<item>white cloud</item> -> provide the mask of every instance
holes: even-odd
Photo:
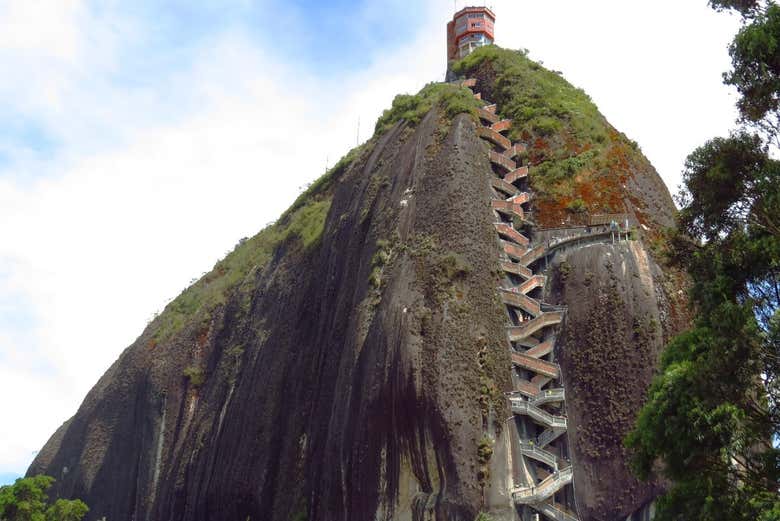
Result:
[[[87,391],[145,325],[145,321],[242,238],[253,234],[287,207],[302,186],[322,173],[327,157],[331,165],[355,143],[358,117],[361,121],[361,141],[370,137],[376,118],[398,92],[416,92],[425,82],[443,79],[445,60],[444,28],[453,3],[437,0],[425,4],[409,3],[427,21],[413,41],[370,57],[370,67],[356,73],[315,76],[303,63],[283,63],[269,47],[260,45],[236,27],[191,50],[186,63],[131,86],[111,80],[121,68],[122,43],[145,32],[135,21],[113,18],[110,11],[95,15],[80,2],[16,0],[0,7],[0,36],[0,68],[13,70],[22,83],[0,78],[0,100],[18,100],[17,110],[39,122],[62,142],[51,157],[15,148],[9,168],[0,172],[0,300],[17,299],[35,321],[0,333],[0,394],[7,417],[15,418],[13,427],[0,429],[0,470],[23,471],[32,454],[77,407]],[[628,29],[639,17],[648,23],[660,23],[662,15],[621,7],[625,2],[548,2],[533,4],[504,0],[496,6],[500,45],[526,48],[590,93],[613,123],[641,144],[670,181],[678,170],[682,156],[732,116],[723,116],[724,96],[717,76],[726,66],[721,50],[711,48],[727,41],[732,28],[709,16],[696,44],[685,42],[681,30]],[[691,24],[707,10],[676,7]],[[359,16],[374,18],[384,4],[371,1]],[[692,46],[704,61],[701,69],[693,66]],[[41,36],[31,36],[43,11]]]
[[[81,0],[27,0],[25,1],[11,1],[0,4],[0,48],[6,51],[20,52],[28,55],[51,56],[70,61],[75,59],[81,42],[78,32],[77,21],[83,9]]]
[[[238,29],[221,35],[194,53],[191,65],[143,90],[124,91],[121,86],[99,84],[96,91],[77,73],[64,80],[84,92],[67,99],[68,107],[85,107],[86,125],[73,127],[63,121],[71,110],[50,114],[41,108],[28,109],[59,133],[74,128],[65,147],[47,161],[18,161],[0,177],[0,261],[10,274],[0,285],[5,294],[23,294],[37,323],[25,346],[14,332],[0,336],[0,353],[7,354],[0,369],[0,396],[20,396],[18,401],[9,401],[6,413],[15,420],[13,429],[0,429],[0,470],[23,471],[32,454],[71,413],[95,381],[144,327],[147,319],[232,247],[240,237],[252,235],[282,212],[303,186],[323,173],[326,157],[331,165],[355,143],[358,117],[362,122],[362,140],[372,134],[374,120],[399,91],[417,91],[428,79],[443,74],[430,37],[377,58],[369,69],[352,75],[315,78],[297,64],[285,65],[260,49]],[[185,85],[184,101],[198,100],[187,113],[150,122],[149,114],[134,112],[160,105],[156,92],[172,90]],[[121,127],[121,139],[107,145],[99,141],[90,125],[100,125],[100,118]],[[44,170],[30,182],[26,168]],[[96,68],[113,66],[101,61]],[[21,386],[32,391],[20,395]]]
[[[717,13],[708,7],[706,0],[687,2],[668,0],[653,3],[610,0],[583,2],[572,0],[557,0],[541,2],[518,2],[514,0],[496,0],[497,40],[501,45],[512,48],[528,48],[532,58],[543,61],[546,67],[563,72],[564,77],[587,92],[612,124],[637,142],[673,191],[680,184],[680,175],[685,157],[705,140],[728,133],[737,116],[731,90],[721,83],[721,74],[730,68],[727,47],[739,26],[737,17]]]

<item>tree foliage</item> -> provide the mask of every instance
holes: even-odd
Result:
[[[757,123],[770,118],[775,131],[777,130],[776,117],[780,100],[780,6],[773,3],[753,17],[739,32],[730,46],[733,70],[725,75],[726,83],[736,87],[741,97],[738,102],[738,107],[743,118],[747,121]]]
[[[780,509],[777,493],[780,480],[780,454],[771,441],[778,438],[778,388],[780,319],[780,231],[777,220],[780,215],[780,163],[769,158],[759,137],[740,132],[731,137],[712,140],[691,154],[686,164],[678,229],[671,242],[671,259],[689,272],[692,282],[690,297],[697,314],[693,329],[673,339],[662,357],[661,372],[650,387],[649,399],[626,442],[635,452],[633,465],[640,477],[647,477],[658,465],[673,484],[668,494],[659,503],[658,519],[753,520]]]
[[[19,479],[12,485],[0,487],[0,521],[81,521],[89,510],[87,506],[80,500],[70,500],[58,499],[52,504],[48,503],[47,491],[55,481],[52,477],[41,475],[34,477]]]
[[[710,4],[718,10],[731,9],[741,12],[744,23],[730,48],[734,69],[725,75],[726,82],[736,86],[741,96],[738,103],[745,127],[726,138],[713,139],[689,155],[683,175],[684,186],[677,198],[681,207],[677,228],[670,239],[670,260],[687,271],[691,278],[690,301],[696,316],[692,329],[674,338],[663,353],[660,372],[651,385],[648,400],[625,444],[634,451],[633,466],[640,478],[659,470],[671,483],[668,491],[658,502],[657,520],[780,520],[780,452],[777,447],[780,436],[780,248],[780,164],[770,152],[777,144],[780,58],[780,10],[774,2],[714,0]]]
[[[735,10],[746,16],[750,16],[757,12],[760,8],[760,4],[759,0],[711,0],[710,4],[716,11],[731,10]]]

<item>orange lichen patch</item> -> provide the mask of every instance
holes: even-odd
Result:
[[[158,343],[157,339],[153,338],[151,338],[147,343],[146,345],[147,349],[151,350],[157,347]]]
[[[576,197],[582,200],[589,205],[593,204],[596,200],[595,194],[597,193],[592,183],[588,182],[584,182],[585,176],[581,174],[575,181],[575,187],[574,191]]]
[[[543,138],[537,138],[532,140],[528,150],[529,158],[529,163],[532,165],[537,165],[550,158],[549,157],[551,148],[549,143]]]
[[[625,205],[624,200],[627,195],[625,187],[625,174],[618,172],[612,172],[610,173],[602,174],[595,178],[590,186],[582,189],[580,197],[582,198],[591,210],[603,213],[621,213],[625,211]]]
[[[606,153],[607,165],[610,169],[619,172],[627,173],[630,169],[629,156],[631,150],[628,145],[622,142],[615,142],[608,148]]]
[[[563,137],[564,137],[564,145],[565,149],[570,156],[575,156],[588,151],[592,149],[593,147],[592,143],[587,142],[583,143],[570,133],[566,133]]]
[[[552,228],[564,226],[571,224],[571,213],[567,210],[567,206],[571,203],[572,198],[568,197],[554,197],[545,196],[536,199],[534,203],[536,224],[541,228]]]
[[[562,181],[553,188],[552,193],[539,197],[536,202],[537,225],[544,228],[587,224],[590,213],[623,213],[627,211],[626,201],[630,196],[625,185],[631,174],[631,148],[623,142],[611,143],[604,153],[602,163],[607,167],[596,170],[590,168],[579,171],[571,178]],[[575,208],[582,208],[578,212]]]

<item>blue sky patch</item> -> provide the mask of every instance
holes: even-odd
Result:
[[[0,472],[0,486],[9,485],[14,483],[16,479],[21,477],[19,474],[13,473]]]
[[[49,133],[48,129],[42,124],[18,112],[13,111],[0,101],[0,149],[0,174],[2,169],[12,164],[16,158],[13,152],[17,154],[21,153],[43,159],[53,158],[59,147],[59,141]]]

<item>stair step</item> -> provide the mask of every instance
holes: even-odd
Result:
[[[511,141],[507,138],[491,128],[481,126],[477,128],[477,135],[481,138],[487,140],[491,142],[505,151],[511,148]]]
[[[515,262],[505,261],[501,261],[500,265],[503,271],[514,274],[520,276],[524,278],[530,278],[533,274],[530,269]]]
[[[546,385],[552,381],[552,378],[546,376],[540,375],[535,375],[531,380],[532,384],[540,389],[541,389]]]
[[[535,317],[541,313],[541,306],[539,302],[532,298],[519,292],[515,292],[511,290],[501,289],[500,292],[502,301],[505,305],[514,307],[522,310]]]
[[[536,332],[546,327],[559,324],[563,319],[563,312],[558,311],[542,313],[540,316],[525,322],[518,326],[512,326],[508,327],[508,333],[510,341],[517,341],[530,336]]]
[[[511,148],[504,152],[505,156],[513,160],[516,156],[524,154],[527,150],[527,146],[522,143],[514,143]]]
[[[496,132],[503,132],[510,129],[512,125],[512,120],[506,119],[497,122],[491,125],[491,129]],[[505,148],[510,149],[512,145],[511,144]]]
[[[521,263],[527,266],[540,259],[544,257],[547,253],[547,249],[545,244],[541,244],[529,250],[525,256],[520,260]]]
[[[536,373],[555,379],[559,378],[560,371],[558,365],[528,356],[522,353],[513,352],[511,356],[513,364]]]
[[[501,240],[501,243],[503,252],[512,259],[518,260],[523,258],[527,251],[527,247],[523,246],[513,243]]]
[[[548,517],[556,521],[579,521],[578,517],[564,509],[563,507],[556,503],[550,502],[546,502],[538,505],[532,505],[533,508]]]
[[[491,179],[491,185],[498,190],[510,196],[517,195],[521,193],[519,189],[512,184],[507,182],[501,178],[493,177]]]
[[[519,232],[512,226],[506,223],[495,223],[494,226],[499,234],[505,238],[527,248],[529,244],[529,239]]]
[[[508,183],[513,183],[519,179],[522,179],[527,177],[529,173],[528,166],[523,166],[518,168],[510,169],[509,173],[506,174],[503,179]]]
[[[513,490],[512,493],[515,503],[533,505],[552,497],[557,491],[572,482],[573,474],[571,467],[568,467],[553,474],[534,486],[528,487],[519,487]]]
[[[523,394],[529,397],[535,396],[540,392],[539,388],[529,381],[525,380],[520,380],[515,384],[514,389],[515,391]]]
[[[509,200],[517,204],[524,204],[529,202],[531,198],[531,197],[530,193],[526,192],[521,192],[511,197]]]
[[[512,216],[516,216],[524,220],[525,218],[525,213],[521,204],[510,201],[500,200],[492,200],[491,205],[493,209],[501,213]]]
[[[512,172],[516,170],[517,166],[515,162],[504,155],[494,151],[490,151],[489,156],[491,162],[504,169],[508,172]],[[513,182],[508,180],[507,180],[505,175],[504,179],[508,182]]]
[[[547,277],[543,275],[535,275],[521,284],[518,289],[521,293],[526,294],[535,289],[539,288],[543,288],[546,284]]]
[[[491,125],[501,120],[496,114],[485,109],[478,109],[478,115],[481,120],[489,122]]]
[[[534,358],[540,358],[546,356],[551,353],[554,349],[555,343],[551,340],[539,344],[530,349],[525,352],[525,354]]]

